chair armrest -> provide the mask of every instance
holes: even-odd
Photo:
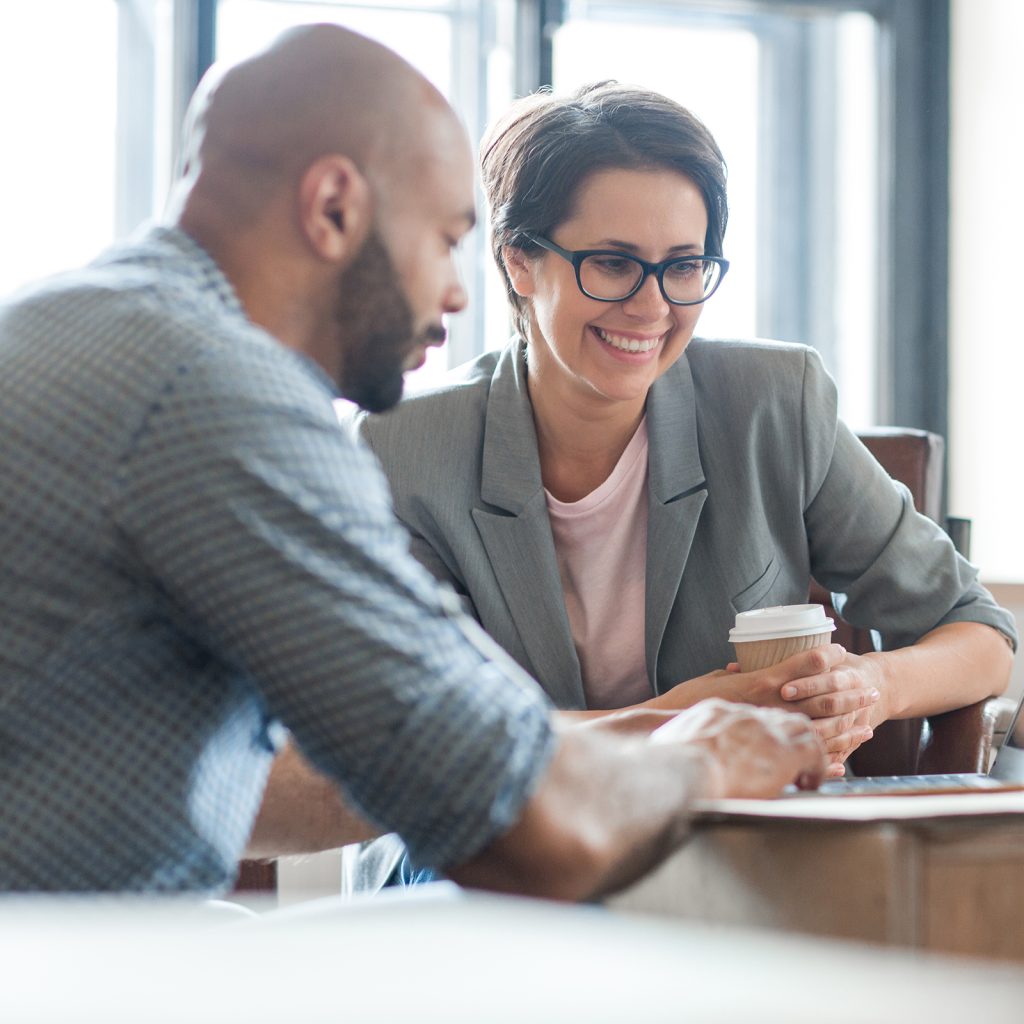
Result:
[[[853,752],[849,760],[849,768],[858,776],[918,774],[925,720],[921,718],[887,720],[875,729],[873,738]]]
[[[1001,723],[1004,732],[1014,708],[1013,703],[1003,698],[989,698],[968,706],[928,717],[925,729],[925,719],[919,718],[888,721],[879,726],[873,739],[853,753],[849,765],[857,775],[880,775],[988,772],[995,736]]]
[[[239,871],[233,892],[256,892],[277,893],[277,861],[264,861],[244,860],[239,863]]]
[[[922,773],[967,772],[988,772],[994,732],[1001,702],[999,698],[990,698],[971,705],[941,714],[929,716],[930,738],[922,751],[918,770]]]

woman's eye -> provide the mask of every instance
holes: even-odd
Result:
[[[611,275],[622,275],[632,273],[634,268],[632,261],[624,257],[608,256],[597,256],[590,258],[590,262],[598,269],[604,273]]]
[[[690,279],[700,275],[703,268],[703,261],[689,261],[682,263],[674,264],[666,269],[666,274],[674,279],[681,281]]]

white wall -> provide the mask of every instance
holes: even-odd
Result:
[[[1019,180],[1024,157],[1024,65],[1019,44],[1024,37],[1024,4],[1019,0],[951,0],[951,25],[950,414],[950,512],[973,518],[972,555],[998,600],[1015,614],[1019,628],[1024,627],[1024,306],[1024,191]],[[1017,657],[1008,693],[1016,697],[1024,691],[1024,656]]]
[[[950,513],[974,519],[972,554],[985,580],[1024,583],[1024,349],[1024,192],[1020,182],[1024,150],[1024,62],[1020,50],[1024,32],[1024,4],[1019,0],[952,0],[950,339],[951,343],[950,434]]]

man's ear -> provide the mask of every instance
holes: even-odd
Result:
[[[372,196],[369,183],[349,157],[333,154],[319,158],[307,169],[301,180],[299,190],[299,213],[301,228],[310,245],[321,259],[334,263],[347,262],[363,244],[372,220]]]
[[[530,297],[534,292],[533,263],[521,249],[507,244],[502,249],[502,257],[505,268],[513,288],[520,297]]]

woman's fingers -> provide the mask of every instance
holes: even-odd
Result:
[[[842,663],[847,655],[845,648],[837,644],[829,644],[793,656],[773,666],[772,671],[778,674],[780,683],[785,683],[782,687],[782,696],[786,699],[802,699],[827,690],[816,688],[815,680],[821,679]]]
[[[873,685],[860,688],[846,689],[837,689],[819,696],[809,698],[799,701],[789,702],[789,707],[813,719],[830,718],[848,714],[871,707],[880,699],[880,693]]]
[[[841,732],[825,737],[818,733],[824,744],[827,754],[844,755],[844,758],[873,736],[873,731],[870,727],[854,726]]]

